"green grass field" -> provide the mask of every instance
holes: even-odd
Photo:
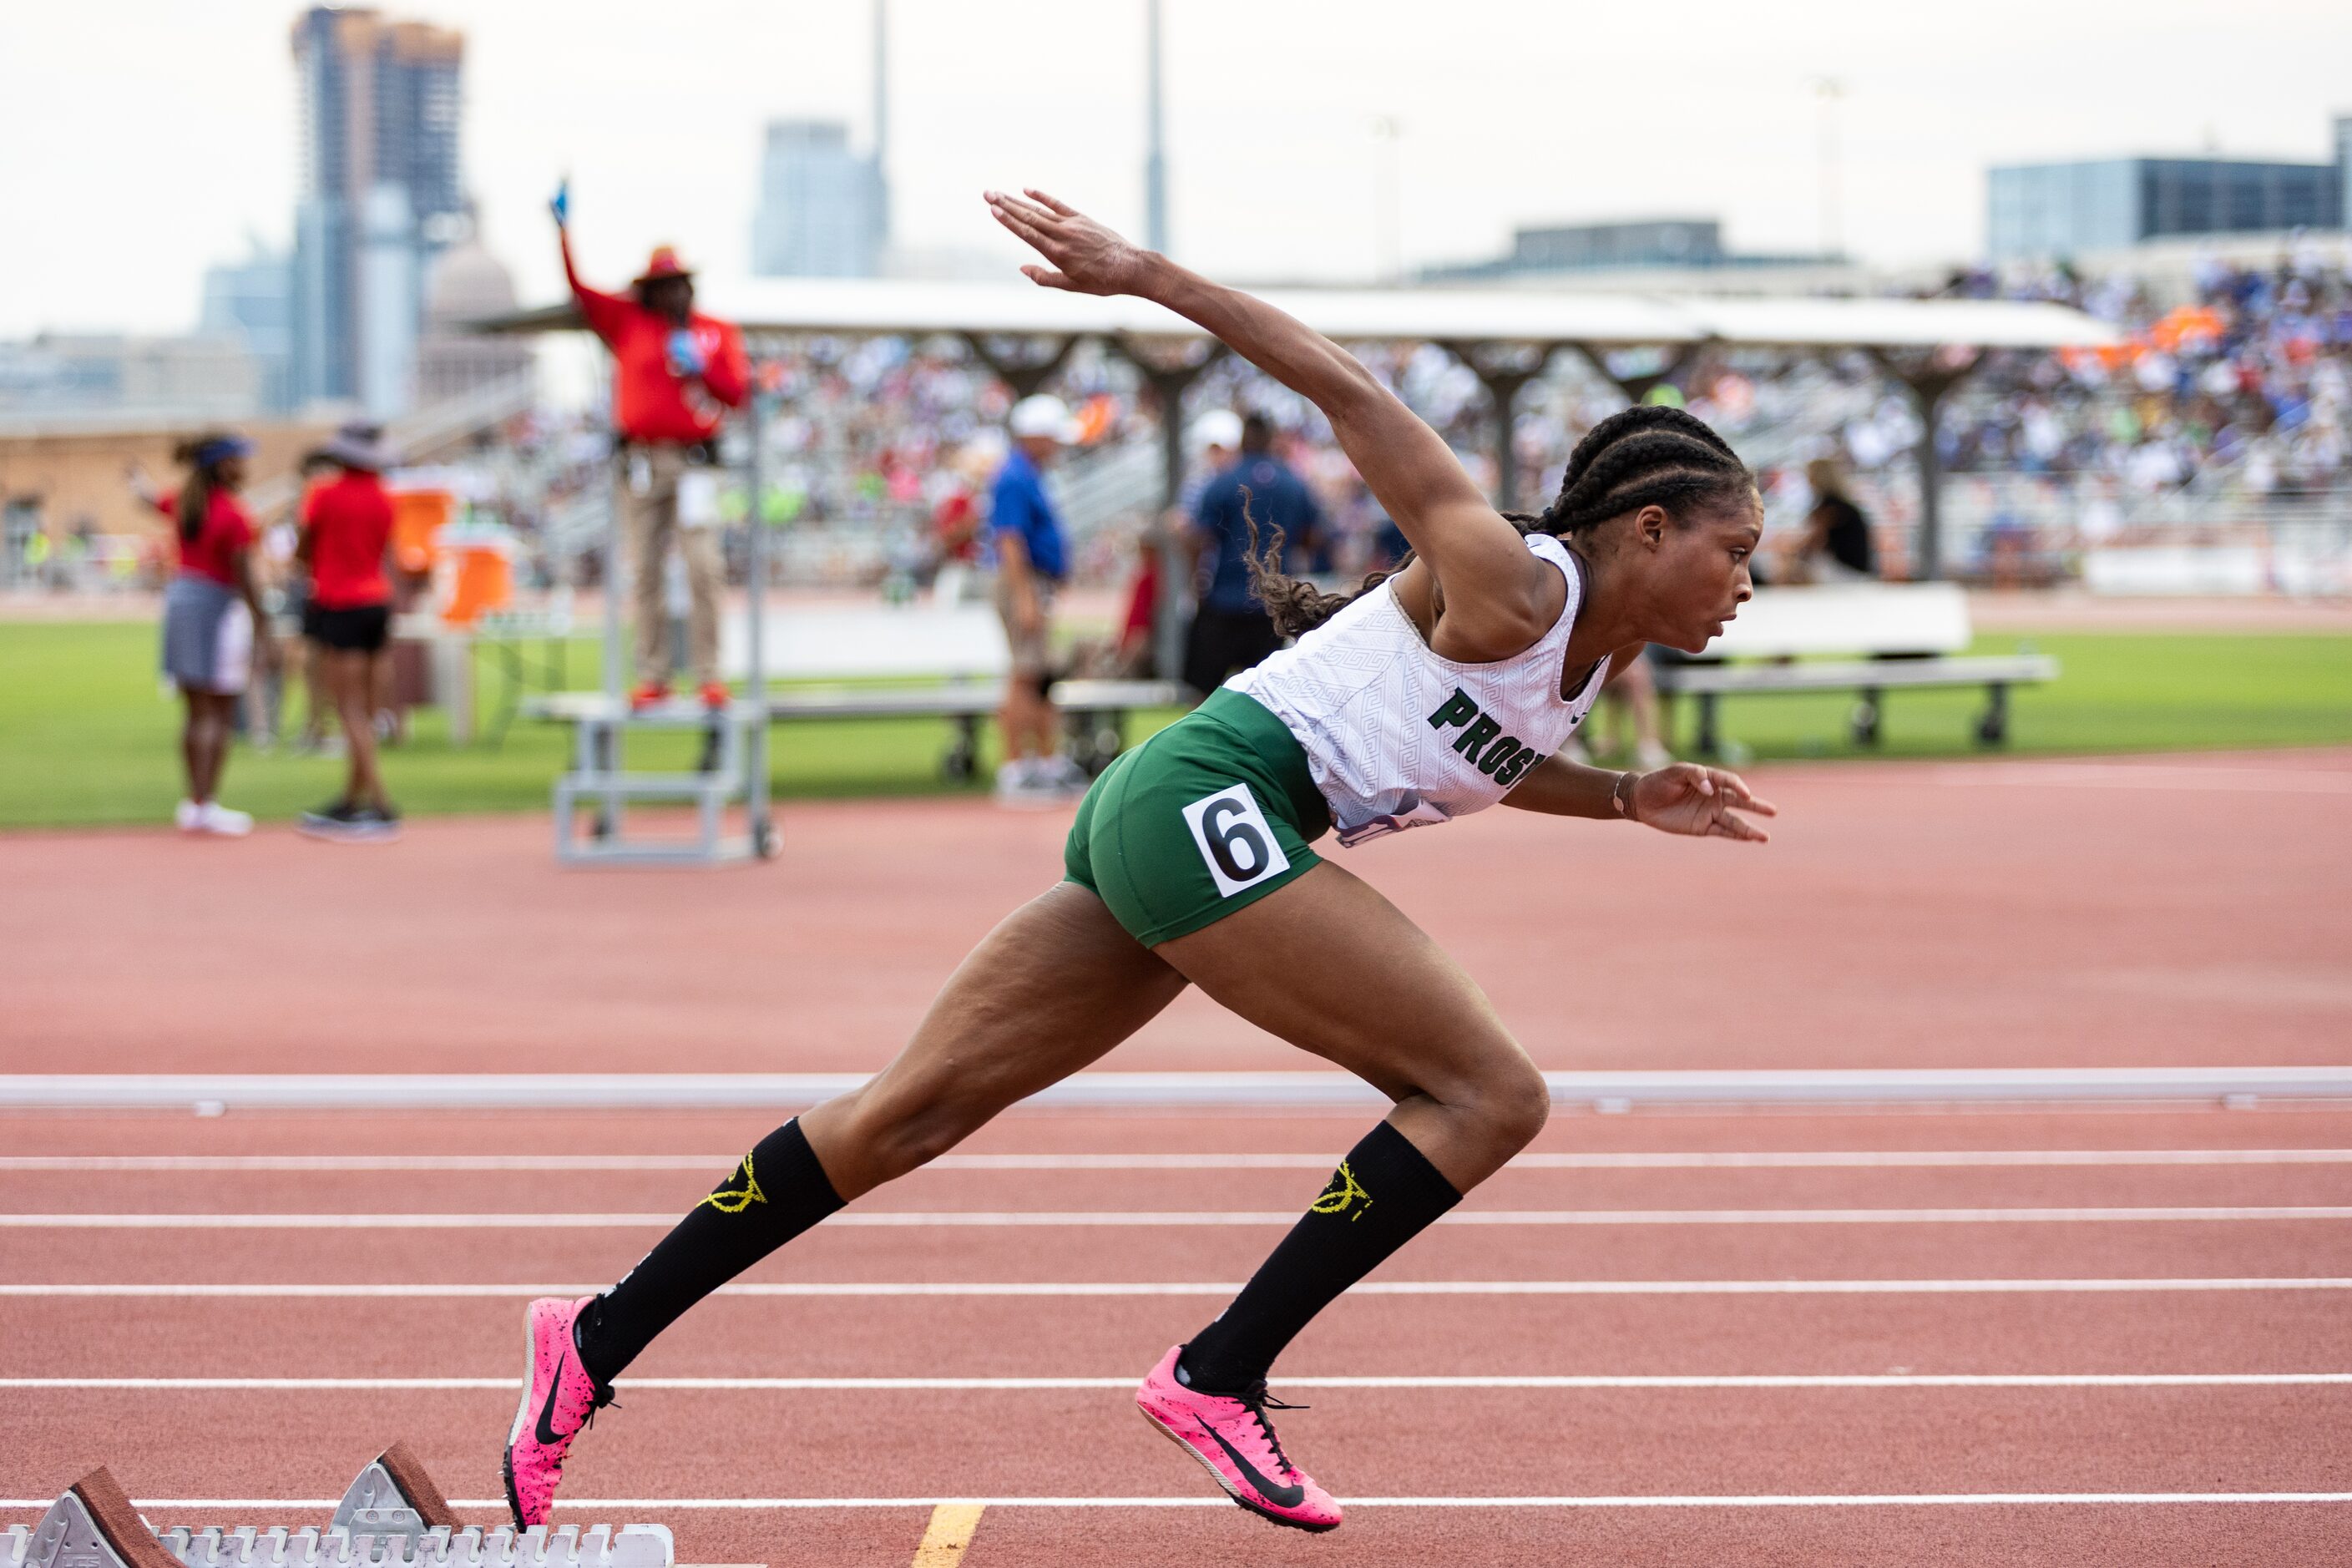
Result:
[[[2352,743],[2352,637],[2324,635],[2169,634],[1983,637],[1978,651],[2008,653],[2026,645],[2063,661],[2061,680],[2015,696],[2011,750],[2020,754]],[[175,750],[179,703],[158,687],[151,623],[0,623],[0,828],[166,821],[181,788]],[[396,801],[410,814],[544,809],[553,779],[566,763],[564,731],[518,722],[500,749],[450,747],[438,712],[420,711],[408,745],[386,752],[386,773]],[[946,724],[927,720],[781,725],[772,749],[776,790],[782,796],[861,796],[942,791],[936,766],[949,739]],[[1844,731],[1850,698],[1832,696],[1727,700],[1723,730],[1763,759],[1855,756]],[[342,772],[338,760],[238,748],[230,763],[222,797],[265,818],[286,818],[336,794]],[[1895,693],[1886,700],[1882,756],[1968,756],[1979,692]],[[668,737],[635,743],[631,761],[655,766],[687,766],[692,738]],[[594,650],[584,647],[571,664],[576,679],[593,677]],[[496,677],[484,667],[483,710],[496,703]],[[1138,717],[1139,733],[1168,721],[1174,712]]]

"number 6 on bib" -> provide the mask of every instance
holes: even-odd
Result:
[[[1289,868],[1289,861],[1246,785],[1240,783],[1182,807],[1183,816],[1221,895],[1229,898]]]

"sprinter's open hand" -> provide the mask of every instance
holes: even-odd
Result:
[[[1023,197],[991,190],[983,195],[997,221],[1044,256],[1049,266],[1024,265],[1020,270],[1040,286],[1080,293],[1107,296],[1135,292],[1152,257],[1114,232],[1045,193],[1030,188]]]
[[[1689,763],[1679,763],[1640,775],[1630,786],[1630,816],[1663,832],[1692,836],[1712,836],[1755,842],[1769,842],[1769,833],[1738,813],[1768,816],[1778,815],[1775,806],[1755,795],[1738,773]]]

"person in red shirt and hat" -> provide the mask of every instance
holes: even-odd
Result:
[[[635,574],[636,678],[631,706],[641,710],[667,698],[671,673],[662,567],[673,539],[684,556],[690,591],[689,652],[701,699],[709,709],[723,709],[730,695],[719,671],[718,599],[725,580],[717,529],[717,434],[728,410],[744,405],[751,386],[748,359],[739,328],[694,310],[692,275],[670,247],[657,247],[627,298],[593,290],[578,277],[568,240],[568,185],[551,201],[567,280],[585,322],[612,352],[615,362],[613,414],[624,480],[620,488],[627,546]]]
[[[389,568],[394,518],[393,502],[381,476],[395,460],[380,426],[363,421],[348,423],[304,460],[305,469],[328,468],[334,475],[309,489],[301,504],[302,535],[297,558],[309,567],[312,589],[308,634],[318,647],[321,675],[345,733],[349,763],[344,791],[332,804],[302,814],[299,829],[308,837],[346,842],[387,841],[399,836],[400,816],[385,795],[376,744],[377,694],[388,678],[385,657],[393,616],[393,589]]]

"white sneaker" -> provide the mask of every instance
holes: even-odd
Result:
[[[1635,760],[1638,767],[1645,771],[1654,771],[1669,765],[1675,761],[1674,754],[1662,743],[1654,741],[1643,742],[1636,748]]]
[[[251,815],[223,806],[215,800],[198,808],[198,830],[215,836],[233,837],[241,837],[249,834],[254,826]]]
[[[1043,761],[1042,774],[1046,783],[1065,792],[1074,791],[1082,795],[1090,785],[1092,781],[1082,767],[1066,754],[1058,753]]]
[[[1067,790],[1056,781],[1046,763],[1040,759],[1018,759],[999,766],[994,797],[999,805],[1023,809],[1048,808],[1067,799]]]
[[[174,811],[174,825],[183,833],[194,833],[201,830],[201,819],[202,808],[192,800],[184,798],[178,802]]]
[[[1572,737],[1559,748],[1559,753],[1571,763],[1585,766],[1593,765],[1591,753],[1580,737]]]

